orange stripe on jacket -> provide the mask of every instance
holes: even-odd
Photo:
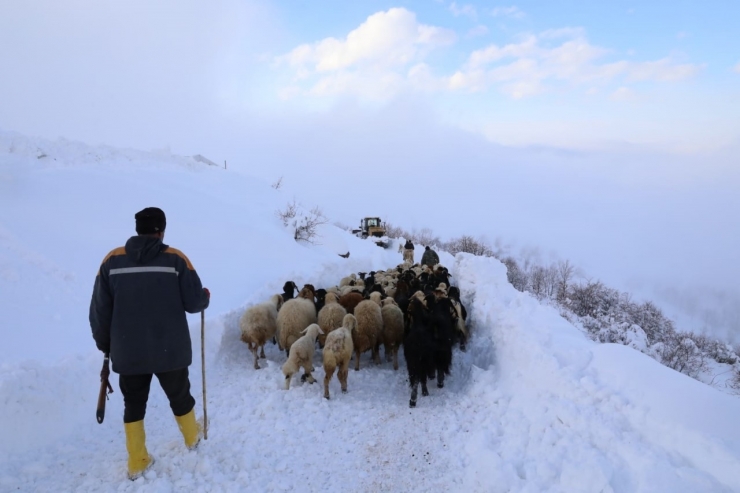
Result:
[[[125,255],[126,254],[125,247],[119,247],[110,251],[106,256],[101,263],[101,269],[103,264],[112,257],[115,256]],[[100,269],[99,267],[98,274],[99,275],[100,273]]]
[[[186,263],[188,269],[194,271],[194,267],[188,258],[184,253],[177,249],[172,247],[168,247],[166,251],[163,253],[171,253],[177,255],[183,259]]]

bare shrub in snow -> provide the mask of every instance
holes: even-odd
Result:
[[[327,219],[318,207],[314,207],[309,213],[298,220],[295,225],[295,230],[294,239],[297,241],[306,241],[312,244],[317,236],[318,227],[327,223]]]
[[[276,190],[278,190],[282,187],[283,181],[283,176],[281,176],[272,184],[271,185],[272,188]]]
[[[386,235],[390,238],[400,238],[402,237],[408,239],[412,239],[412,235],[408,231],[401,227],[386,221],[385,223]]]
[[[528,277],[526,272],[520,268],[516,260],[511,257],[505,257],[502,261],[507,268],[507,278],[514,288],[520,291],[525,291],[528,284]]]
[[[493,250],[488,246],[484,240],[476,239],[469,235],[464,235],[458,238],[454,238],[442,245],[445,250],[454,255],[460,252],[468,253],[479,256],[492,257],[493,255]]]
[[[294,199],[286,205],[285,209],[276,211],[276,214],[282,222],[284,226],[288,226],[293,220],[296,216],[298,212],[298,207],[296,203],[295,199]]]
[[[707,369],[704,355],[694,340],[695,334],[678,332],[674,331],[666,336],[665,340],[659,344],[657,350],[663,364],[675,370],[695,378],[701,372]]]

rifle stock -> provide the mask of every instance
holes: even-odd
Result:
[[[101,382],[97,405],[96,418],[98,423],[102,425],[105,415],[106,402],[108,398],[108,394],[112,393],[113,391],[112,387],[109,382],[109,377],[110,373],[109,366],[109,354],[105,353],[104,360],[100,375]]]

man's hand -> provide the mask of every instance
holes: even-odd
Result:
[[[205,286],[203,289],[206,294],[208,298],[209,300],[210,298],[210,292],[207,287],[206,289]]]

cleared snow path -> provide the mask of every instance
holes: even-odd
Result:
[[[295,375],[290,391],[282,391],[284,355],[271,344],[258,372],[251,368],[251,355],[238,338],[238,311],[207,322],[210,326],[208,369],[209,438],[193,454],[185,450],[163,393],[154,383],[146,421],[149,450],[158,460],[146,477],[132,483],[125,479],[126,457],[121,423],[122,403],[117,393],[109,403],[106,423],[101,427],[93,421],[94,401],[84,401],[84,416],[71,431],[45,445],[9,455],[0,464],[0,491],[362,491],[397,491],[636,492],[727,492],[740,490],[739,433],[732,417],[740,416],[738,401],[662,367],[630,348],[593,344],[551,309],[516,291],[506,281],[505,268],[498,261],[459,255],[452,270],[471,314],[473,338],[466,353],[455,350],[453,373],[442,390],[431,384],[429,397],[420,397],[418,408],[411,410],[403,358],[397,373],[387,361],[377,368],[364,354],[359,372],[349,371],[349,394],[341,394],[336,376],[331,382],[331,401],[322,398],[323,373],[319,351],[315,358],[317,384],[302,384]],[[81,380],[79,385],[94,386],[100,361],[90,358],[70,361],[60,372]],[[700,398],[710,426],[697,426],[676,409]],[[679,396],[665,409],[639,393],[642,383],[650,390]],[[200,360],[190,368],[200,416],[201,412]],[[621,366],[640,369],[634,378],[618,381]],[[16,395],[4,389],[1,396]]]

